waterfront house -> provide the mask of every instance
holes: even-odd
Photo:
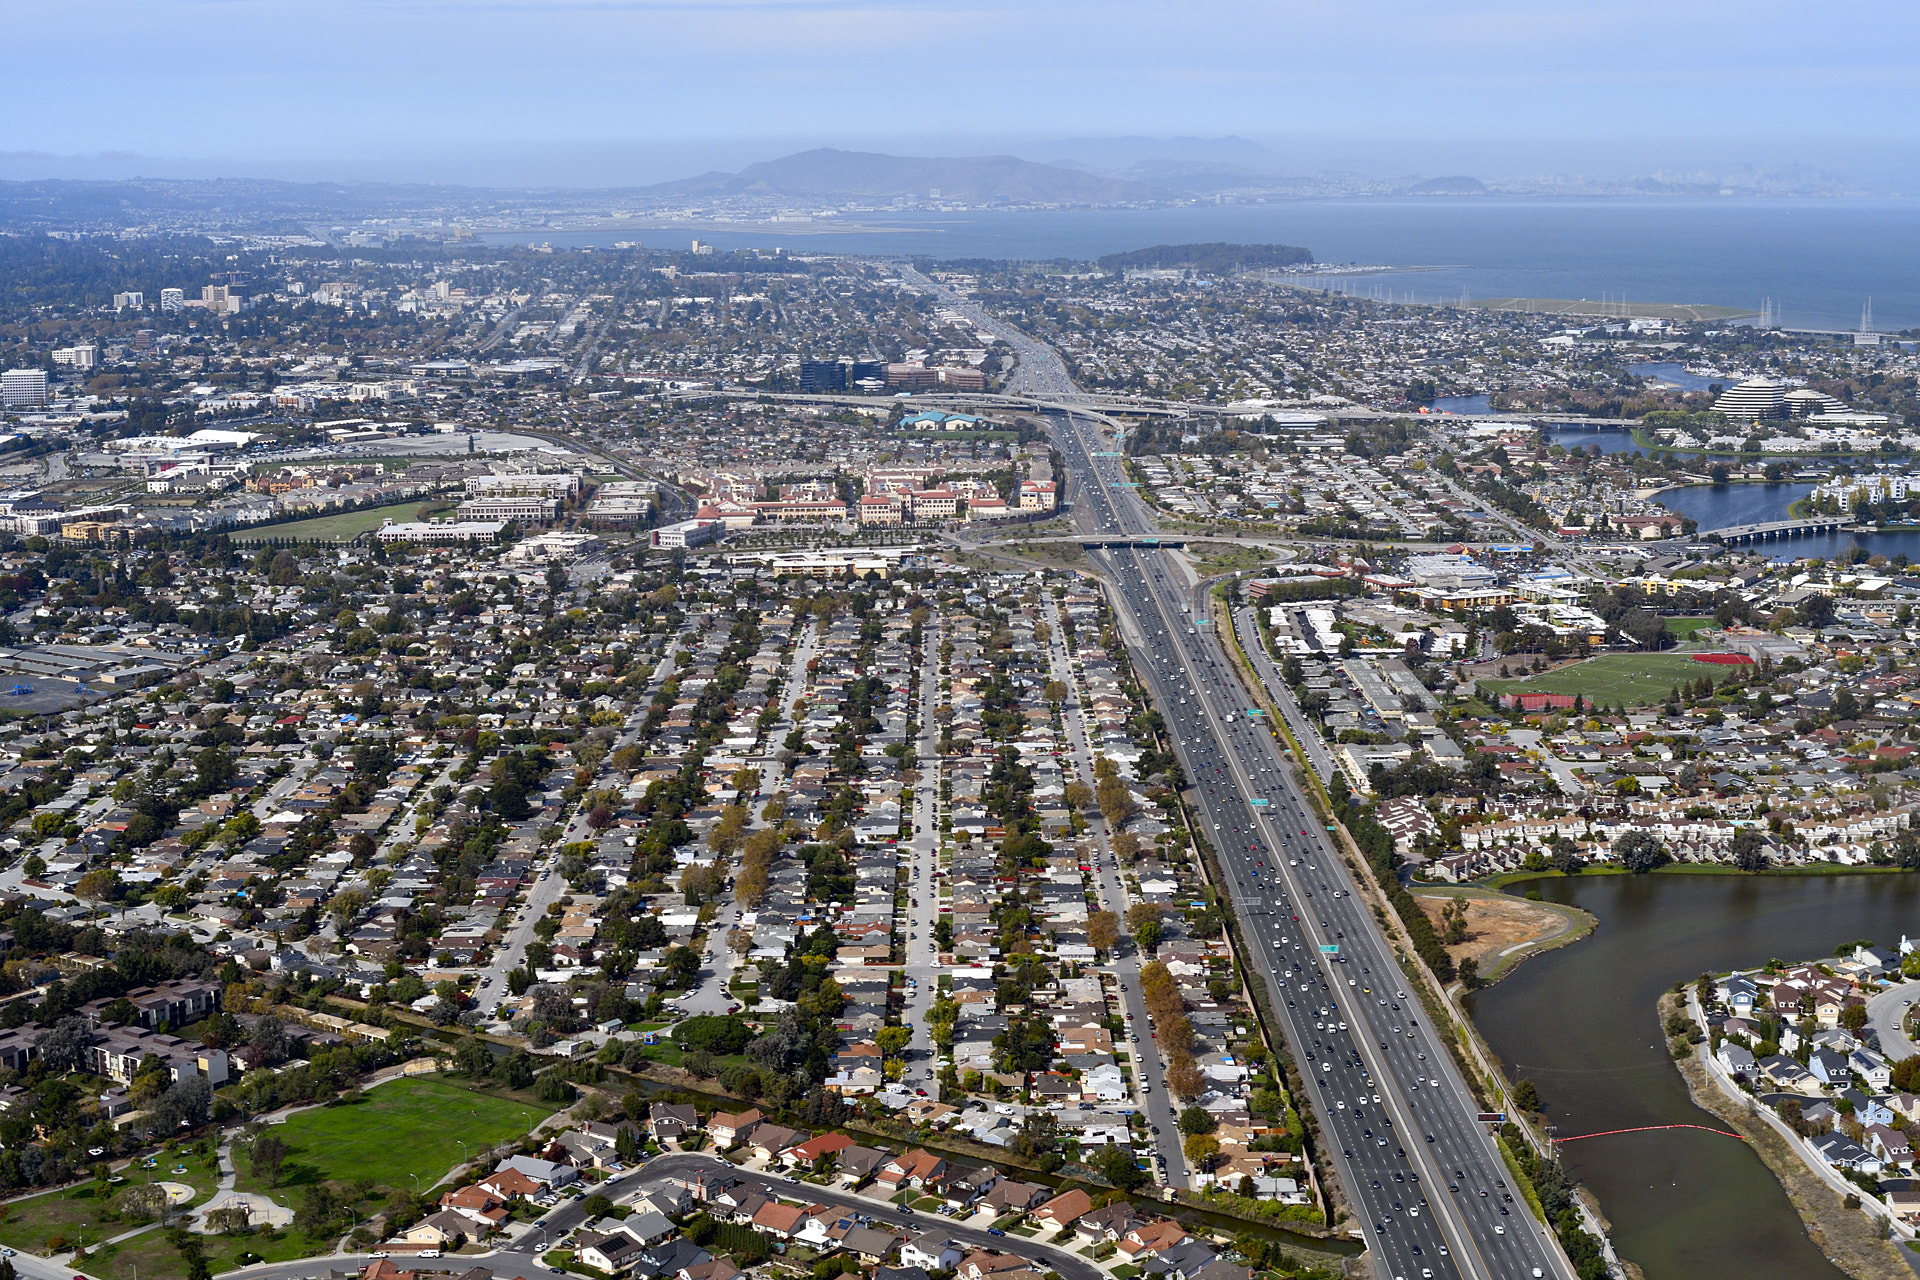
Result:
[[[1737,1076],[1752,1076],[1755,1071],[1755,1058],[1751,1051],[1729,1040],[1722,1042],[1715,1056],[1721,1065],[1729,1072]]]
[[[1881,1158],[1838,1132],[1818,1136],[1810,1140],[1810,1144],[1819,1157],[1836,1170],[1857,1172],[1872,1175],[1880,1173],[1884,1165]]]
[[[1869,1148],[1887,1164],[1906,1169],[1912,1167],[1914,1154],[1907,1135],[1886,1125],[1875,1124],[1864,1130]]]

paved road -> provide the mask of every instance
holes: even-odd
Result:
[[[1867,1003],[1869,1026],[1878,1034],[1881,1054],[1892,1063],[1920,1053],[1920,1048],[1902,1027],[1902,1020],[1909,1007],[1920,997],[1920,984],[1903,981],[1871,997]]]
[[[908,872],[908,905],[901,942],[905,947],[904,977],[908,985],[901,1023],[913,1032],[906,1059],[904,1083],[939,1098],[935,1049],[926,1018],[937,992],[937,978],[941,969],[934,931],[939,912],[939,854],[941,842],[938,814],[943,759],[938,752],[940,729],[936,714],[942,703],[939,649],[944,633],[936,618],[923,631],[923,645],[919,656],[915,719],[920,733],[914,744],[920,776],[913,789],[910,819],[912,834],[902,852]]]
[[[660,1178],[696,1171],[733,1172],[774,1184],[783,1195],[813,1203],[826,1203],[853,1210],[915,1234],[922,1230],[935,1230],[964,1244],[1017,1255],[1045,1264],[1038,1269],[1056,1271],[1066,1280],[1109,1280],[1105,1273],[1081,1256],[1017,1235],[992,1236],[984,1229],[965,1226],[943,1217],[906,1212],[886,1202],[771,1175],[738,1170],[719,1157],[692,1153],[673,1153],[655,1157],[631,1171],[600,1184],[597,1191],[614,1198]],[[498,1274],[543,1277],[552,1274],[536,1267],[532,1272],[517,1270],[518,1259],[535,1257],[543,1239],[549,1247],[586,1219],[579,1201],[565,1200],[536,1223],[537,1229],[483,1262]],[[295,1270],[280,1274],[296,1276],[308,1273]]]
[[[1152,1146],[1160,1158],[1163,1182],[1183,1189],[1191,1185],[1173,1098],[1165,1083],[1165,1067],[1151,1034],[1142,1039],[1150,1023],[1139,978],[1142,958],[1124,936],[1105,969],[1114,979],[1125,1025],[1127,1049],[1138,1069],[1134,1072],[1134,1104],[1147,1117]],[[1050,674],[1070,690],[1061,710],[1070,758],[1078,779],[1092,787],[1094,758],[1056,602],[1043,594],[1048,624],[1053,633],[1049,648]],[[1124,920],[1128,902],[1109,840],[1111,834],[1104,816],[1096,810],[1088,818],[1098,846],[1092,876],[1097,905]]]
[[[1233,611],[1233,620],[1242,648],[1251,658],[1269,695],[1285,717],[1296,741],[1300,743],[1314,771],[1325,782],[1330,782],[1338,767],[1318,728],[1310,722],[1264,645],[1251,606],[1244,606]]]
[[[1098,553],[1135,666],[1161,711],[1227,882],[1219,886],[1242,922],[1247,962],[1279,997],[1282,1029],[1309,1084],[1307,1095],[1381,1275],[1500,1278],[1541,1273],[1571,1278],[1571,1264],[1520,1201],[1503,1202],[1505,1167],[1443,1042],[1406,991],[1394,952],[1355,889],[1344,859],[1307,804],[1270,729],[1248,713],[1249,699],[1195,600],[1192,586],[1164,551],[1122,547]],[[1093,415],[1063,411],[1051,433],[1064,458],[1075,521],[1089,534],[1150,535],[1156,528],[1101,440]],[[1032,342],[1018,349],[1033,386],[1072,388],[1063,365]],[[920,277],[946,304],[978,312],[970,303]]]

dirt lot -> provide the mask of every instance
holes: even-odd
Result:
[[[1546,905],[1503,895],[1433,892],[1414,895],[1436,929],[1444,937],[1443,909],[1452,898],[1461,897],[1468,903],[1466,941],[1447,949],[1456,965],[1466,957],[1474,958],[1482,976],[1491,980],[1504,963],[1509,964],[1519,956],[1501,956],[1510,948],[1548,941],[1576,926],[1568,914]]]

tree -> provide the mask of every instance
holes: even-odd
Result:
[[[1634,831],[1620,836],[1611,848],[1614,856],[1629,872],[1640,873],[1649,872],[1669,862],[1671,857],[1659,840],[1648,832]]]
[[[76,1016],[62,1019],[39,1036],[35,1043],[36,1055],[46,1066],[49,1071],[58,1074],[72,1070],[81,1065],[86,1050],[92,1041],[92,1033],[85,1020]]]
[[[1205,1076],[1191,1058],[1184,1055],[1169,1066],[1166,1075],[1168,1088],[1175,1094],[1184,1099],[1197,1098],[1206,1088]]]
[[[254,1175],[268,1181],[269,1185],[277,1186],[279,1177],[287,1152],[286,1144],[278,1137],[270,1133],[256,1138],[251,1147],[249,1157]]]
[[[1745,871],[1756,871],[1766,868],[1769,863],[1765,839],[1757,827],[1743,826],[1736,830],[1732,842],[1731,850],[1734,863],[1738,869]]]
[[[1839,1024],[1850,1033],[1857,1036],[1865,1029],[1868,1019],[1867,1011],[1864,1004],[1849,1001],[1843,1008],[1839,1016]]]
[[[1901,1092],[1911,1092],[1920,1087],[1920,1055],[1913,1055],[1902,1059],[1891,1068],[1891,1087]]]
[[[1182,1110],[1178,1118],[1178,1124],[1184,1135],[1194,1135],[1212,1133],[1217,1127],[1217,1118],[1203,1108],[1195,1106]]]
[[[1162,938],[1163,928],[1157,917],[1143,921],[1133,932],[1133,937],[1137,944],[1143,951],[1152,952]]]
[[[1477,958],[1470,956],[1465,956],[1459,961],[1456,967],[1456,973],[1465,987],[1469,990],[1477,989],[1481,984]]]
[[[1105,910],[1096,910],[1088,913],[1087,926],[1088,942],[1103,954],[1111,954],[1120,934],[1120,922],[1115,913]]]
[[[257,1022],[249,1036],[249,1044],[260,1053],[263,1066],[272,1066],[284,1061],[288,1053],[288,1040],[284,1026],[277,1017],[266,1015]]]
[[[681,946],[670,949],[663,958],[662,965],[671,981],[681,984],[689,983],[698,975],[701,957],[691,947]]]
[[[1203,1170],[1209,1169],[1211,1161],[1218,1156],[1220,1149],[1220,1139],[1212,1134],[1194,1134],[1186,1137],[1183,1144],[1183,1151],[1188,1161]]]
[[[109,901],[117,897],[120,885],[118,874],[109,867],[86,872],[77,881],[74,888],[75,896],[96,903]]]
[[[1524,1078],[1515,1083],[1512,1096],[1514,1105],[1524,1112],[1535,1112],[1541,1109],[1541,1100],[1536,1087],[1531,1080]]]
[[[900,1057],[910,1045],[913,1033],[910,1028],[897,1026],[881,1027],[876,1034],[876,1045],[884,1057],[891,1058]]]
[[[1149,1181],[1147,1174],[1136,1166],[1132,1152],[1125,1147],[1109,1146],[1093,1161],[1093,1166],[1105,1181],[1122,1191],[1135,1190]]]

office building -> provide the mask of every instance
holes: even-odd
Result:
[[[48,400],[48,381],[46,371],[38,369],[12,369],[0,374],[0,403],[7,411],[44,407]]]
[[[809,393],[818,392],[843,391],[847,389],[847,365],[841,361],[803,360],[800,365],[800,391]]]

